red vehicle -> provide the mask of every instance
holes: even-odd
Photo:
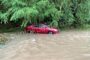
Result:
[[[58,30],[55,28],[51,28],[46,25],[42,24],[38,25],[32,25],[28,26],[25,28],[26,32],[30,32],[39,33],[44,33],[53,34],[58,33]]]

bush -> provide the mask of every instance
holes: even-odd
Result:
[[[8,38],[1,34],[0,35],[0,44],[5,44],[8,40]]]
[[[90,22],[90,0],[0,0],[1,3],[0,4],[1,5],[3,6],[3,10],[1,7],[0,14],[0,23],[10,23],[10,21],[16,22],[18,24],[20,21],[20,25],[23,27],[24,27],[28,24],[26,23],[36,23],[36,24],[40,22],[41,21],[45,21],[43,20],[47,18],[44,17],[50,17],[51,20],[49,24],[52,26],[61,27],[66,27],[75,26],[73,27],[83,26],[87,21],[87,23]],[[46,21],[49,22],[49,21],[50,20]]]

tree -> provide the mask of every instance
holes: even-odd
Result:
[[[4,5],[5,10],[4,10],[3,14],[1,11],[1,15],[0,16],[1,16],[1,20],[5,23],[9,21],[18,21],[20,19],[24,19],[22,21],[22,25],[20,26],[27,26],[25,25],[29,22],[32,23],[33,22],[37,22],[37,19],[42,20],[44,20],[45,17],[51,15],[52,16],[52,20],[55,21],[59,19],[60,12],[56,9],[54,4],[49,2],[48,0],[1,0],[3,5]]]
[[[90,1],[88,0],[51,0],[52,3],[53,1],[55,5],[59,11],[61,11],[62,16],[61,17],[59,21],[61,21],[59,23],[61,24],[59,24],[62,28],[63,26],[66,27],[69,26],[67,27],[73,26],[77,26],[75,27],[81,26],[85,24],[86,24],[86,22],[90,20],[89,17],[90,16],[89,13],[89,7]]]
[[[49,24],[52,26],[65,27],[75,26],[76,27],[81,26],[89,22],[90,20],[89,9],[90,1],[88,0],[0,0],[1,4],[0,2],[0,6],[2,6],[4,7],[0,9],[0,20],[3,24],[3,22],[5,23],[9,23],[10,21],[17,22],[17,23],[21,22],[21,26],[26,26],[28,22],[29,23],[37,23],[41,21],[44,21],[46,17],[49,17],[51,20]],[[49,19],[48,20],[49,22]]]

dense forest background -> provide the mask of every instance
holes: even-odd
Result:
[[[43,21],[44,22],[45,22],[51,26],[54,26],[59,28],[70,27],[76,27],[74,28],[84,26],[87,24],[90,24],[90,0],[0,0],[0,24],[7,24],[9,27],[9,24],[18,24],[22,27],[24,27],[29,23],[33,23],[38,24]]]

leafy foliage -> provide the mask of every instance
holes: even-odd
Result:
[[[40,21],[44,21],[45,18],[48,17],[51,19],[51,22],[48,18],[48,22],[50,21],[50,23],[49,23],[51,26],[60,27],[67,27],[74,26],[78,27],[76,26],[81,26],[89,22],[90,22],[90,8],[89,10],[90,6],[89,8],[90,4],[90,1],[88,0],[0,0],[1,4],[0,2],[0,6],[3,6],[3,10],[1,7],[0,9],[1,13],[0,11],[0,20],[2,24],[2,22],[7,23],[9,23],[11,21],[19,23],[20,22],[22,23],[21,26],[26,26],[28,22],[29,23],[39,23]]]

